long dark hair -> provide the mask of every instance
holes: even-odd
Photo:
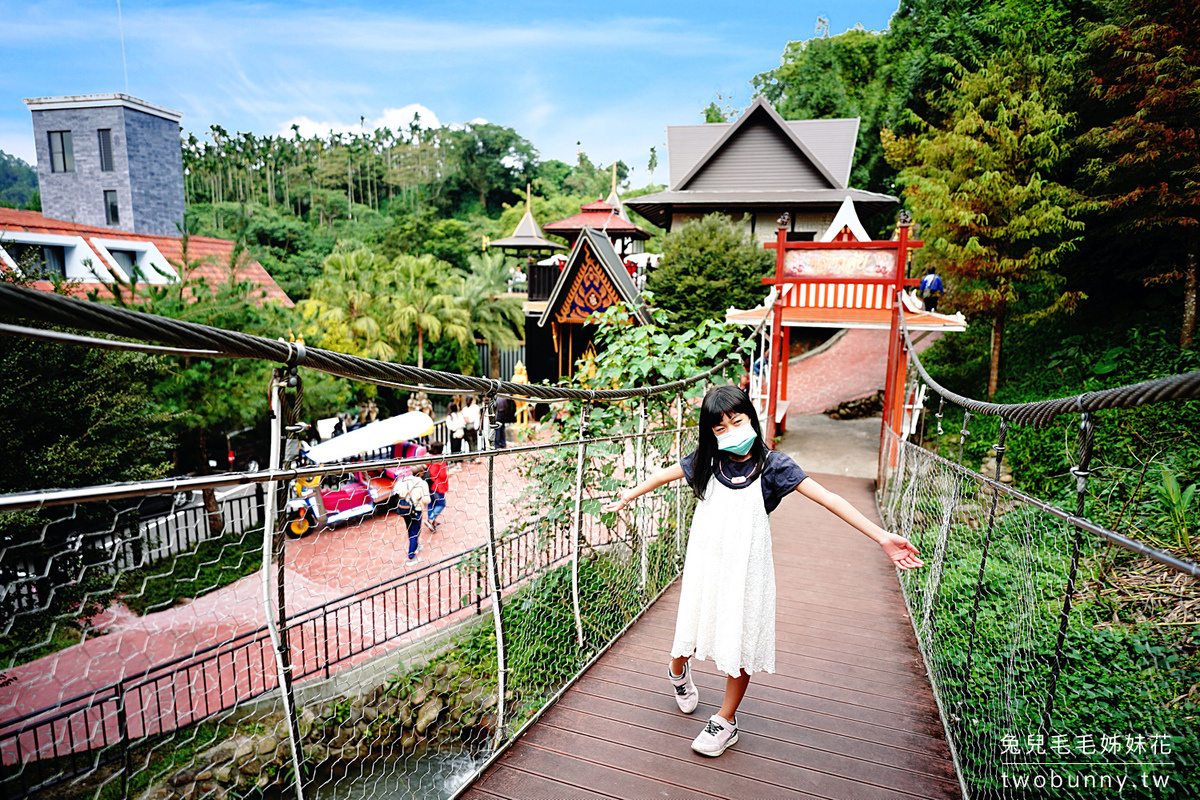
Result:
[[[766,463],[767,454],[757,414],[748,396],[741,388],[731,385],[713,387],[705,396],[699,413],[699,442],[693,458],[693,473],[692,488],[696,498],[703,499],[705,491],[721,457],[713,427],[720,423],[725,415],[741,413],[747,416],[757,436],[750,450],[751,459],[755,465],[754,469],[757,473]]]

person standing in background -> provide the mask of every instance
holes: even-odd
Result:
[[[482,408],[478,405],[476,396],[472,395],[467,398],[467,403],[463,410],[463,415],[465,419],[465,437],[470,451],[475,453],[478,449],[478,435],[481,425],[481,418]]]
[[[450,444],[451,454],[456,454],[462,451],[464,441],[466,421],[458,402],[451,402],[448,407],[446,424],[450,437]]]
[[[393,490],[397,503],[397,511],[404,521],[408,536],[407,559],[410,565],[421,560],[419,553],[422,518],[430,504],[431,496],[425,477],[426,465],[417,465],[412,474],[398,479]]]
[[[937,275],[934,267],[930,266],[927,271],[926,275],[921,279],[920,288],[926,311],[935,311],[938,302],[944,290],[943,283],[940,277]]]
[[[499,396],[496,401],[497,427],[495,442],[496,449],[504,449],[507,447],[506,434],[506,426],[510,423],[515,423],[516,419],[515,412],[515,404],[513,400],[504,396]]]
[[[431,499],[427,511],[427,518],[430,529],[436,532],[438,528],[437,518],[445,509],[446,505],[445,498],[448,491],[448,464],[444,461],[429,463],[428,468]],[[442,455],[444,447],[442,441],[435,441],[430,444],[430,450],[433,455]]]

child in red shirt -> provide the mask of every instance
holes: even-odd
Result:
[[[438,529],[437,518],[445,508],[445,496],[448,490],[448,469],[445,461],[429,463],[428,472],[431,485],[431,500],[427,512],[427,517],[431,530],[435,531]],[[444,443],[440,441],[435,441],[430,444],[429,451],[434,455],[441,455],[444,449]]]

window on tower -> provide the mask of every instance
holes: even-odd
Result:
[[[49,138],[52,172],[58,173],[75,171],[73,152],[72,135],[70,131],[50,131]]]
[[[119,211],[117,197],[117,192],[114,190],[106,190],[104,193],[104,200],[106,220],[106,224],[111,225],[119,224]]]
[[[100,168],[102,172],[110,172],[114,171],[112,150],[111,129],[99,129],[98,132],[100,163]]]

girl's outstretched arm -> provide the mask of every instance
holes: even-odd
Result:
[[[897,566],[903,569],[913,569],[924,565],[915,546],[907,538],[889,532],[872,522],[840,495],[826,489],[809,476],[799,484],[796,491],[820,504],[840,518],[882,546],[885,551]]]
[[[654,472],[638,485],[621,489],[619,495],[619,499],[602,506],[602,511],[607,512],[618,511],[622,509],[632,500],[641,495],[652,491],[666,484],[684,477],[683,469],[677,461],[670,466]]]

